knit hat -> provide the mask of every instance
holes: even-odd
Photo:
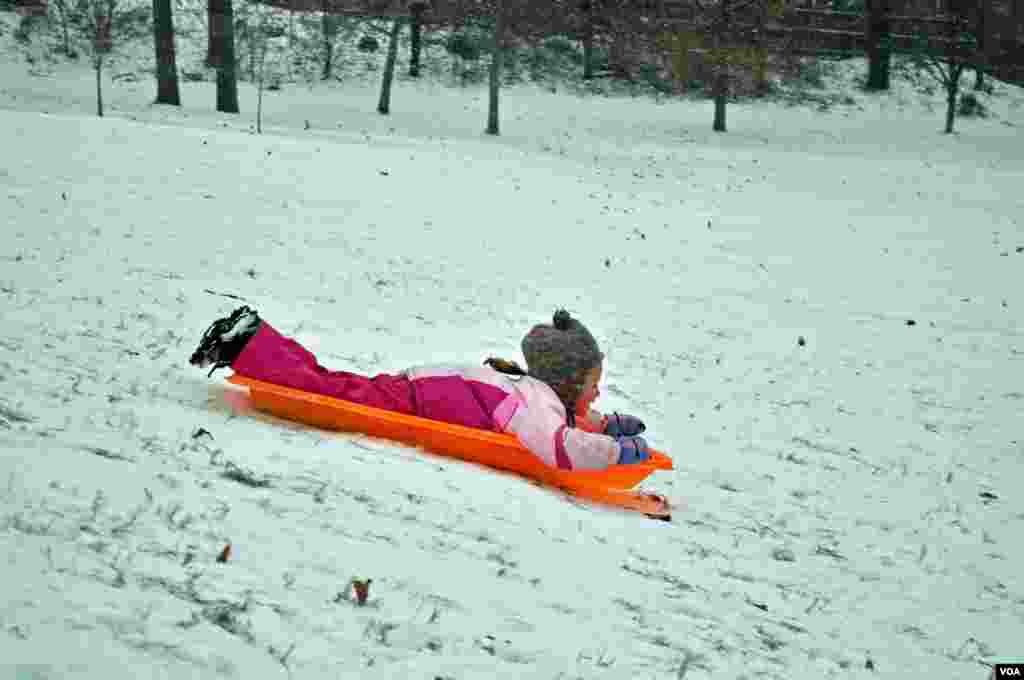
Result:
[[[599,365],[604,357],[594,338],[585,326],[577,320],[572,318],[566,310],[560,308],[553,316],[553,325],[535,325],[522,340],[521,348],[527,363],[529,375],[544,382],[555,389],[559,385],[576,388],[567,390],[555,390],[565,399],[575,399],[582,388],[582,373]]]

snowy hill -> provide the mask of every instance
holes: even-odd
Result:
[[[215,115],[212,83],[183,83],[183,109],[152,106],[153,82],[108,81],[108,117],[93,117],[93,76],[84,65],[57,63],[41,71],[13,56],[0,63],[0,263],[0,540],[4,554],[0,676],[22,678],[686,678],[984,678],[988,664],[1024,655],[1022,371],[1024,367],[1021,96],[1009,87],[991,97],[992,118],[959,120],[960,135],[941,135],[941,100],[901,81],[895,93],[818,111],[766,101],[730,105],[730,133],[712,135],[709,102],[577,97],[520,87],[504,93],[502,137],[484,137],[484,91],[400,82],[390,117],[376,116],[374,83],[344,83],[267,92],[264,136],[252,134],[255,92],[241,85],[242,116]],[[314,430],[246,412],[243,394],[185,363],[207,323],[238,305],[237,295],[336,368],[377,373],[425,362],[517,356],[521,334],[563,304],[592,328],[608,356],[600,408],[643,415],[655,445],[675,455],[676,470],[655,474],[648,485],[686,505],[671,525],[579,504],[525,482],[379,440]],[[373,579],[364,608],[346,596],[352,578]]]

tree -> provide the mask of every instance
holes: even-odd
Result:
[[[729,93],[729,85],[730,53],[723,44],[723,31],[717,30],[712,32],[712,62],[715,66],[715,70],[713,86],[714,108],[713,131],[718,132],[727,132],[726,115],[727,100]],[[728,25],[729,15],[728,1],[722,0],[720,4],[720,17],[724,25]]]
[[[161,104],[180,105],[175,49],[175,38],[172,11],[171,0],[153,0],[153,16],[157,86],[157,92],[156,103]]]
[[[206,63],[207,67],[215,67],[219,60],[216,53],[217,48],[215,35],[216,27],[216,20],[214,16],[215,7],[214,3],[208,0],[207,5],[207,40]]]
[[[54,0],[54,6],[56,7],[62,35],[62,50],[65,55],[70,58],[74,58],[78,55],[71,46],[70,33],[70,26],[73,20],[71,7],[68,4],[68,0]]]
[[[279,56],[284,50],[280,44],[285,38],[286,31],[283,25],[278,21],[269,7],[262,5],[258,7],[258,22],[255,28],[250,31],[256,43],[255,48],[257,52],[257,70],[255,76],[257,84],[257,134],[262,134],[262,105],[267,73],[268,54],[272,55],[271,63],[276,66],[279,61]]]
[[[890,81],[891,53],[891,39],[889,22],[890,0],[865,0],[866,6],[866,49],[868,60],[868,75],[866,83],[866,89],[876,91],[888,90]]]
[[[96,80],[97,106],[97,116],[104,117],[104,106],[102,84],[102,71],[105,57],[113,48],[113,27],[115,14],[117,10],[117,0],[83,0],[85,27],[92,46],[92,54]]]
[[[594,60],[594,41],[595,35],[593,13],[593,9],[591,0],[584,0],[581,6],[582,18],[581,36],[583,51],[583,80],[591,80],[594,76],[594,70],[593,66]]]
[[[709,59],[714,68],[713,85],[714,111],[713,131],[727,132],[727,103],[730,92],[731,70],[738,66],[753,66],[756,72],[762,63],[761,27],[764,23],[764,16],[768,9],[768,0],[713,0],[707,1],[695,0],[701,15],[697,28],[710,38]]]
[[[409,76],[417,79],[420,75],[422,44],[422,19],[426,6],[424,2],[414,2],[410,7],[411,14],[410,21],[410,49]]]
[[[403,20],[400,18],[393,18],[389,35],[388,48],[380,96],[377,109],[378,113],[385,115],[389,114],[391,89],[395,68],[400,31]]]
[[[917,50],[915,54],[916,60],[946,91],[947,107],[944,133],[949,134],[953,133],[961,78],[965,70],[979,59],[978,44],[967,17],[962,13],[953,11],[944,41],[938,43],[926,37],[919,38]]]
[[[489,95],[488,118],[486,133],[492,135],[499,135],[499,94],[502,62],[505,24],[504,18],[505,0],[496,0],[494,10],[493,46],[489,74]]]
[[[984,55],[983,64],[975,65],[975,75],[974,90],[981,90],[985,89],[984,75],[987,68],[991,66],[991,62],[996,50],[994,36],[997,20],[994,10],[994,0],[978,0],[977,27],[977,35],[980,51]]]
[[[332,76],[334,61],[334,50],[338,27],[339,18],[335,15],[329,12],[329,0],[322,0],[321,26],[323,50],[324,50],[324,61],[321,79],[325,81],[330,79]]]
[[[208,0],[211,12],[211,24],[214,47],[215,65],[217,69],[217,96],[216,111],[239,114],[234,33],[234,16],[232,0]]]

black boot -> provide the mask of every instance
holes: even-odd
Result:
[[[261,321],[257,313],[247,306],[242,306],[234,311],[231,315],[214,321],[204,334],[197,348],[190,357],[189,363],[202,368],[212,365],[210,375],[218,368],[230,366],[240,353],[248,341],[259,328]]]

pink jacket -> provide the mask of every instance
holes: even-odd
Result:
[[[620,452],[618,443],[611,437],[568,427],[565,408],[556,394],[547,384],[528,376],[509,376],[485,366],[449,365],[429,365],[410,368],[402,373],[412,383],[417,414],[422,417],[483,429],[514,434],[523,445],[550,466],[565,469],[604,469],[617,462]]]

